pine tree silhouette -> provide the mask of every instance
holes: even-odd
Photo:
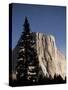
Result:
[[[30,27],[27,17],[25,17],[25,21],[23,27],[24,25],[24,31],[23,31],[21,36],[21,40],[19,44],[20,48],[18,54],[17,63],[16,70],[16,74],[17,80],[22,82],[25,83],[23,82],[27,82],[30,83],[28,82],[34,83],[38,82],[38,70],[39,72],[38,67],[38,61],[36,47],[36,43],[35,45],[36,41],[35,39],[34,41],[34,37],[31,31],[30,32]]]

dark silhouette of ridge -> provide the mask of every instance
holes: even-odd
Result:
[[[29,86],[33,85],[31,86],[40,85],[45,85],[58,84],[62,84],[66,83],[66,76],[64,81],[60,75],[58,76],[57,77],[55,74],[54,79],[50,78],[43,78],[42,80],[42,77],[40,77],[38,82],[34,83],[29,81],[15,80],[12,81],[11,84],[13,87],[20,86]]]

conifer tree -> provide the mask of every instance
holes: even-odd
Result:
[[[34,82],[38,82],[38,61],[36,47],[36,40],[34,38],[33,34],[30,30],[30,27],[27,17],[25,17],[25,21],[23,27],[24,25],[24,31],[22,32],[21,39],[19,45],[20,49],[19,49],[17,61],[16,72],[17,80],[22,81],[26,81],[36,83]]]

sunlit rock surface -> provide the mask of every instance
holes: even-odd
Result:
[[[36,36],[36,44],[37,48],[36,46],[37,50],[37,52],[39,63],[39,67],[41,68],[43,75],[42,73],[43,77],[45,77],[50,78],[48,77],[54,78],[55,75],[58,76],[60,75],[63,79],[64,81],[66,74],[66,62],[65,57],[57,48],[54,36],[50,35],[49,36],[42,34],[44,33],[38,33],[37,31]]]

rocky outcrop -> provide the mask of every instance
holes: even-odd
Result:
[[[65,56],[58,50],[56,45],[54,36],[50,35],[49,36],[42,34],[44,33],[38,33],[37,31],[36,36],[36,44],[37,48],[36,46],[37,50],[37,52],[39,63],[39,67],[41,68],[43,75],[42,73],[43,77],[45,77],[50,78],[48,77],[54,78],[55,75],[58,76],[60,75],[63,79],[64,81],[66,74],[66,63]]]

